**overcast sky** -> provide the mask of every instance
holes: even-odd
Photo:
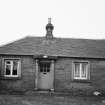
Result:
[[[52,19],[52,23],[54,26],[54,31],[53,33],[55,37],[62,37],[77,38],[102,39],[104,38],[105,40],[105,0],[0,0],[0,44],[4,44],[21,38],[27,36],[44,36],[46,33],[45,27],[48,21],[48,18],[51,17]]]

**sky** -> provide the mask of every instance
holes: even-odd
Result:
[[[76,38],[96,39],[105,39],[105,0],[0,0],[0,45],[8,43],[27,36],[45,36],[46,34],[46,32],[45,27],[48,22],[48,18],[51,17],[52,19],[52,24],[54,25],[54,29],[53,34],[55,37]]]

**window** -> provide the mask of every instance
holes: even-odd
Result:
[[[5,76],[8,77],[18,77],[20,72],[20,60],[14,59],[12,59],[8,60],[6,59],[4,60],[5,64]]]
[[[81,79],[85,80],[89,78],[89,74],[88,76],[89,72],[88,62],[74,62],[74,64],[73,75],[74,79]]]
[[[50,63],[48,62],[40,62],[39,64],[40,72],[41,72],[45,73],[50,72]]]

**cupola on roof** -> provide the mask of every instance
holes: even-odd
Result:
[[[46,26],[46,32],[47,30],[46,37],[48,39],[52,39],[53,37],[53,31],[54,27],[51,23],[51,18],[48,18],[48,24]]]

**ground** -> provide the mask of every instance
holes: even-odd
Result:
[[[86,96],[66,96],[62,95],[64,96],[60,95],[59,96],[53,95],[0,95],[0,105],[105,105],[105,99],[104,97],[100,97]]]

